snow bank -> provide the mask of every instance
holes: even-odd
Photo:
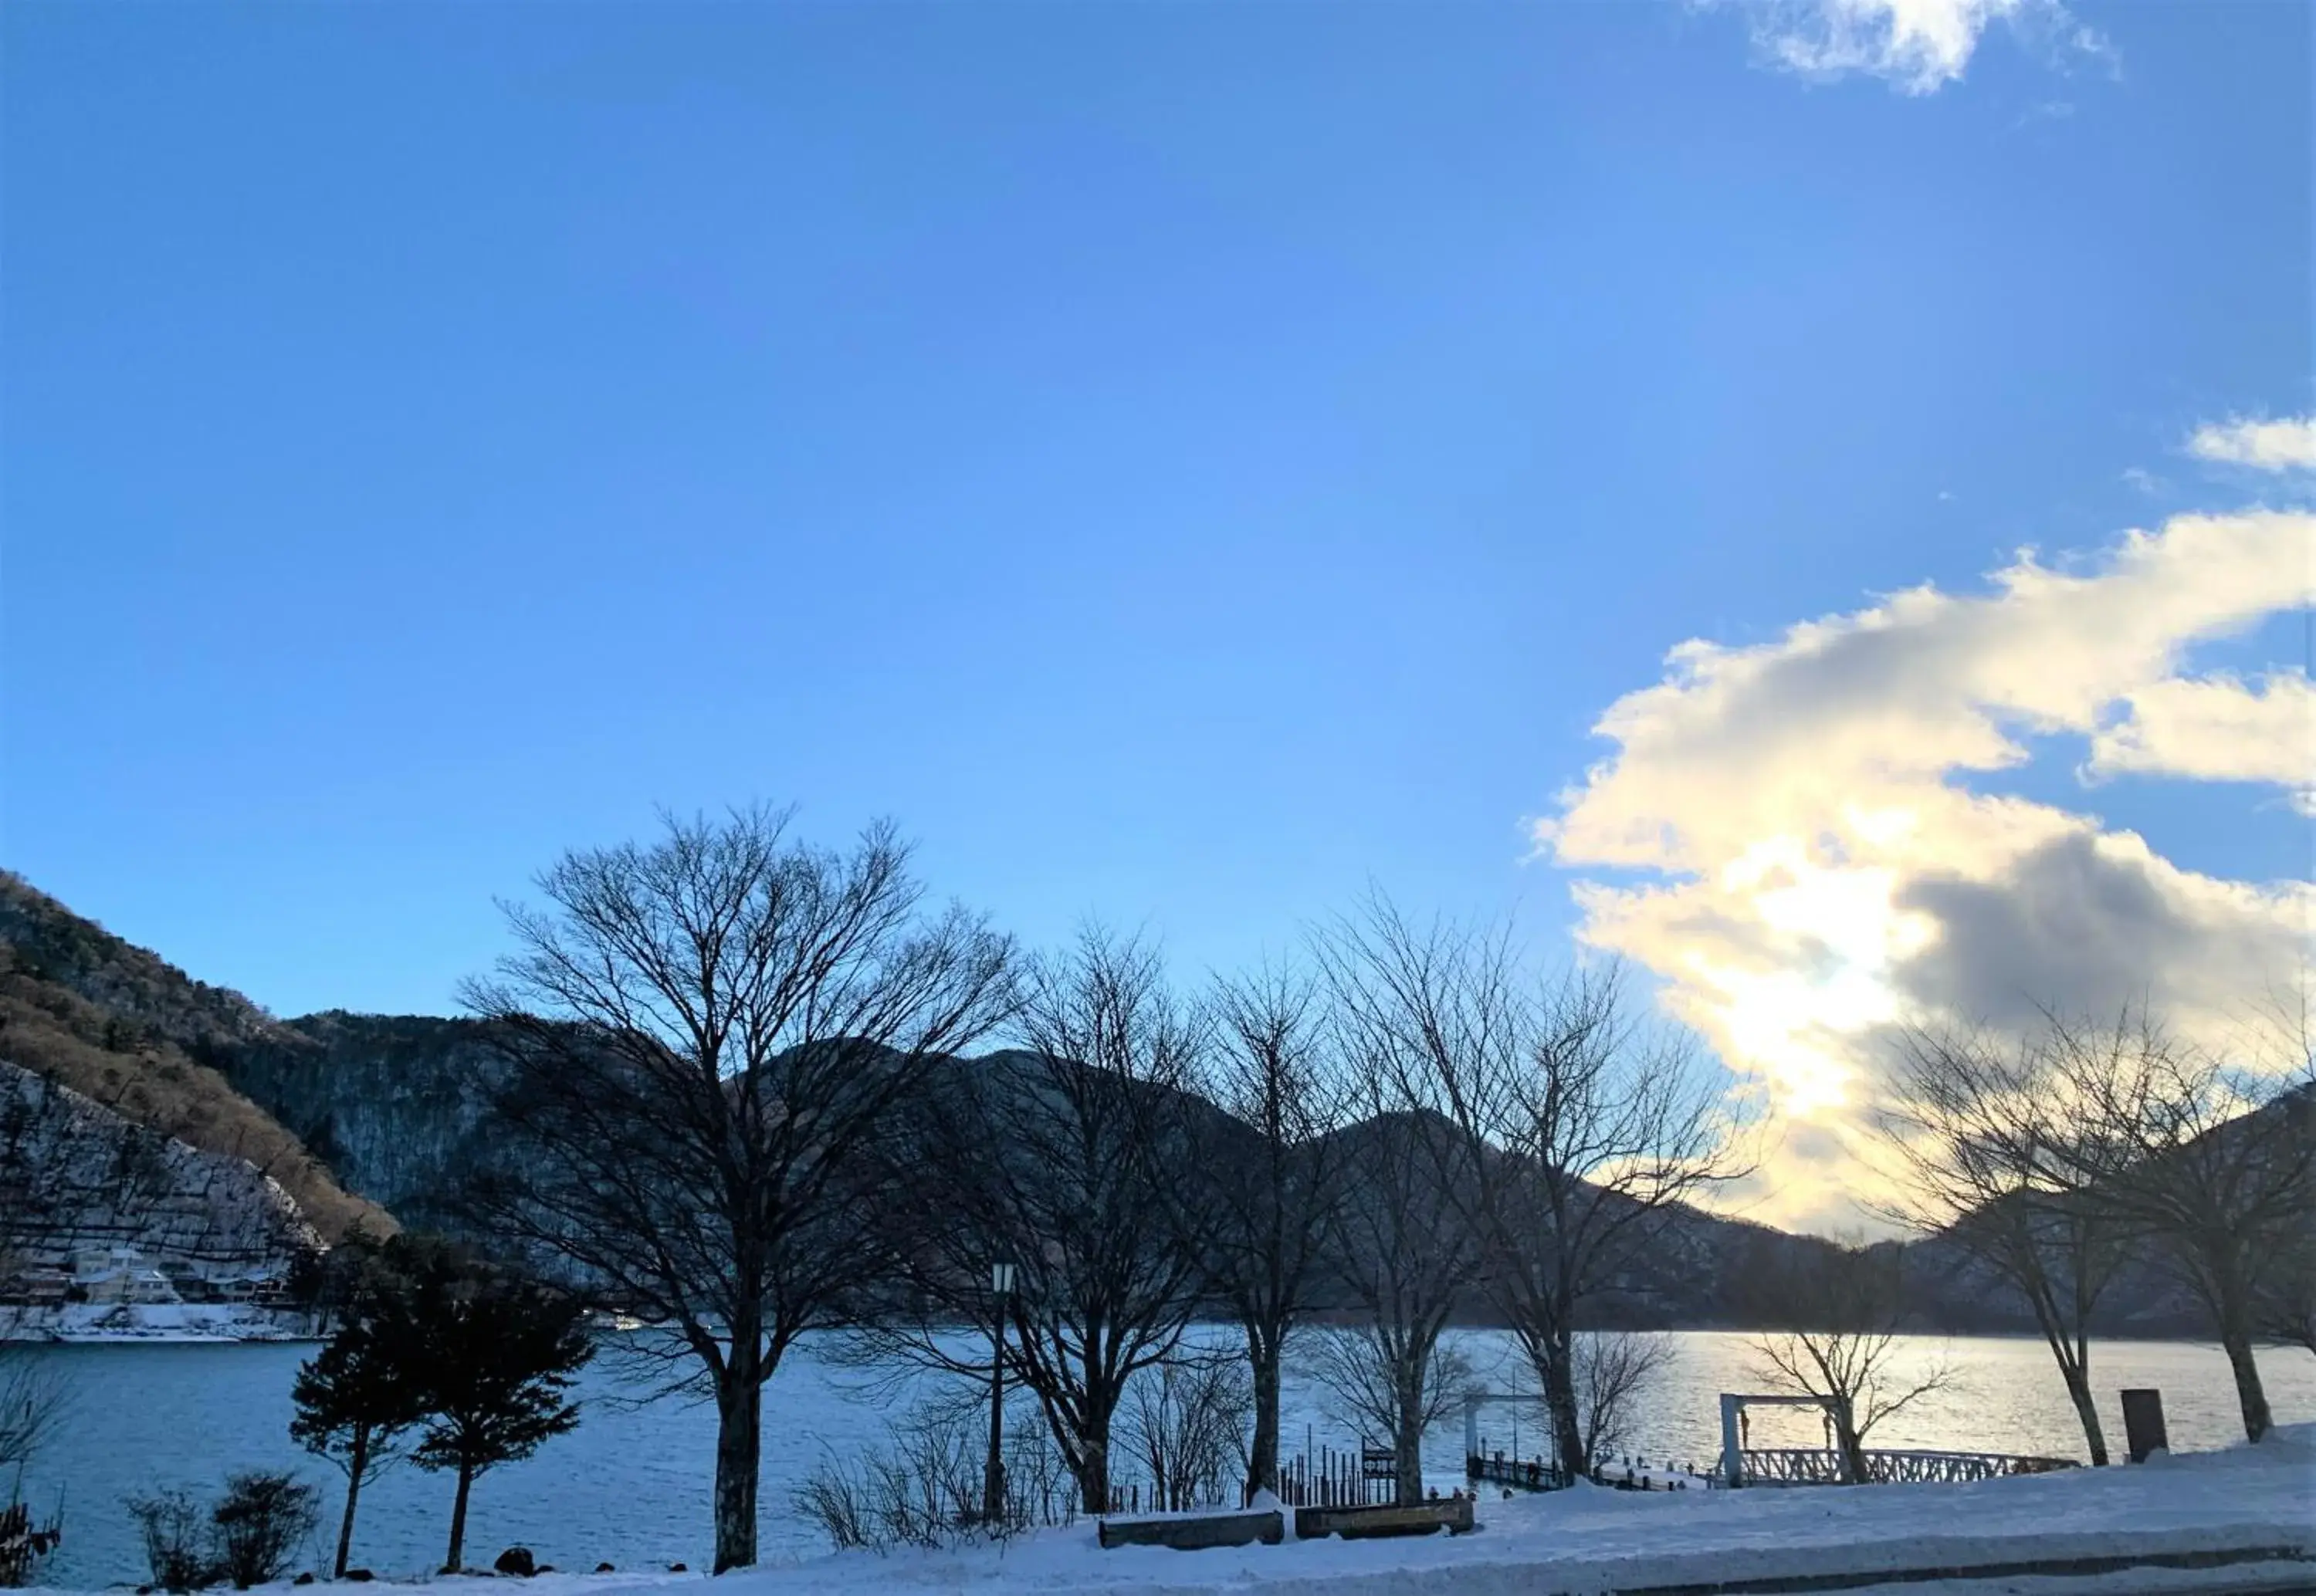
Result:
[[[993,1547],[944,1553],[838,1554],[717,1581],[715,1596],[932,1592],[1093,1592],[1100,1596],[1202,1596],[1219,1592],[1258,1592],[1266,1596],[1529,1596],[1835,1575],[1871,1584],[1875,1575],[1923,1568],[1967,1569],[2062,1560],[2276,1552],[2304,1580],[2316,1551],[2316,1424],[2284,1429],[2263,1446],[2164,1459],[2155,1464],[1955,1485],[1653,1494],[1581,1491],[1480,1503],[1481,1530],[1463,1538],[1351,1542],[1332,1539],[1186,1553],[1146,1547],[1099,1550],[1091,1523]],[[526,1596],[600,1596],[660,1591],[699,1574],[544,1575],[525,1584]],[[2250,1589],[2275,1575],[2248,1567],[2133,1573],[2126,1588],[2136,1591]],[[2018,1574],[1955,1587],[2060,1596],[2091,1588],[2083,1579]]]

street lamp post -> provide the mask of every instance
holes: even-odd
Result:
[[[1003,1511],[1004,1471],[1002,1457],[1004,1331],[1008,1300],[1014,1284],[1015,1265],[1001,1261],[992,1265],[991,1280],[994,1304],[993,1318],[993,1353],[990,1430],[984,1487],[984,1522],[993,1525],[1000,1521]]]

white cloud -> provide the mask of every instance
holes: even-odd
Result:
[[[2316,468],[2316,415],[2266,421],[2239,419],[2200,426],[2191,438],[2187,446],[2191,454],[2205,459],[2274,471]]]
[[[1755,0],[1751,6],[1755,43],[1773,64],[1803,75],[1826,79],[1860,73],[1885,79],[1903,93],[1926,95],[1961,77],[1986,30],[1997,22],[2030,31],[2060,50],[2110,58],[2113,53],[2101,36],[2074,21],[2059,0]]]
[[[2294,669],[2271,673],[2248,684],[2233,677],[2172,678],[2127,695],[2127,716],[2096,734],[2086,772],[2094,776],[2142,773],[2277,785],[2294,789],[2303,810],[2316,793],[2316,693],[2303,671]]]
[[[1618,745],[1538,828],[1539,840],[1563,866],[1643,869],[1658,879],[1638,886],[1585,880],[1575,888],[1587,940],[1635,959],[1662,978],[1667,1004],[1706,1033],[1727,1063],[1767,1084],[1792,1122],[1818,1127],[1818,1154],[1846,1145],[1871,1099],[1889,1026],[1929,1017],[2023,1023],[2040,1003],[2076,1011],[2151,995],[2187,1029],[2227,1025],[2241,1005],[2302,969],[2316,895],[2306,884],[2232,882],[2176,868],[2139,838],[2044,802],[1972,794],[1953,778],[2026,762],[2037,733],[2090,737],[2094,770],[2307,784],[2306,758],[2272,756],[2264,742],[2310,702],[2297,675],[2274,675],[2256,686],[2178,674],[2189,649],[2316,598],[2316,516],[2258,511],[2173,518],[2159,533],[2133,533],[2102,561],[2061,570],[2024,554],[1976,596],[1917,588],[1746,649],[1691,641],[1672,651],[1666,679],[1612,705],[1596,729]],[[1861,1174],[1846,1157],[1782,1161],[1762,1212],[1795,1222],[1834,1218]]]

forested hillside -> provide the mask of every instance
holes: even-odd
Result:
[[[382,1206],[344,1190],[326,1163],[234,1086],[213,1063],[273,1033],[277,1024],[238,993],[207,985],[76,915],[11,873],[0,873],[0,1059],[38,1074],[129,1120],[203,1152],[245,1161],[279,1184],[324,1240],[340,1238],[357,1222],[383,1230],[394,1223]]]
[[[456,1197],[482,1155],[477,1141],[499,1067],[482,1021],[422,1015],[374,1015],[327,1011],[276,1025],[231,1049],[219,1060],[236,1087],[298,1136],[348,1187],[385,1206],[407,1224],[430,1228],[457,1228]]]

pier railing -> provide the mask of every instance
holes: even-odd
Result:
[[[1865,1452],[1866,1484],[1963,1483],[1998,1477],[2045,1473],[2077,1467],[2072,1459],[1971,1451],[1882,1450]],[[1744,1450],[1741,1485],[1757,1487],[1847,1484],[1839,1451],[1828,1449],[1760,1449]],[[1724,1487],[1726,1482],[1715,1471],[1669,1460],[1654,1464],[1635,1458],[1601,1461],[1590,1476],[1594,1484],[1621,1489],[1656,1491]],[[1497,1454],[1467,1456],[1465,1471],[1470,1480],[1531,1492],[1563,1489],[1569,1478],[1545,1457],[1519,1458]]]
[[[1678,1465],[1669,1460],[1653,1464],[1640,1457],[1599,1459],[1589,1477],[1597,1485],[1621,1490],[1665,1491],[1702,1488],[1711,1484],[1708,1476],[1690,1466]],[[1551,1491],[1565,1487],[1570,1479],[1554,1463],[1540,1456],[1525,1459],[1497,1454],[1466,1456],[1466,1474],[1469,1480],[1529,1491]]]
[[[1866,1484],[1961,1483],[2013,1476],[2045,1473],[2076,1467],[2072,1459],[1985,1452],[1903,1450],[1873,1450],[1864,1452]],[[1750,1449],[1741,1452],[1745,1485],[1833,1485],[1846,1482],[1840,1451],[1826,1449]]]
[[[1563,1488],[1569,1481],[1558,1467],[1540,1458],[1508,1458],[1499,1451],[1492,1456],[1471,1455],[1466,1458],[1466,1476],[1470,1480],[1530,1491],[1546,1491]]]

